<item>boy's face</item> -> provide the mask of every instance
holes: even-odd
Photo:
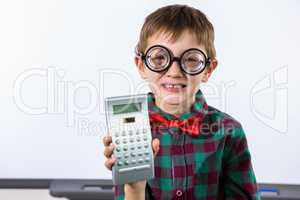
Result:
[[[160,107],[164,107],[163,111],[164,110],[172,114],[181,114],[188,111],[195,100],[195,95],[199,88],[200,82],[206,82],[217,65],[217,60],[212,60],[211,64],[201,73],[196,75],[189,75],[184,73],[181,69],[178,62],[173,62],[171,66],[165,71],[157,73],[152,71],[147,68],[140,57],[136,57],[135,60],[137,66],[141,77],[149,82],[151,91],[154,93],[155,97],[156,104]],[[175,57],[180,57],[183,52],[188,49],[192,48],[196,48],[202,50],[207,56],[204,46],[199,44],[198,43],[194,35],[188,31],[184,31],[180,37],[176,41],[172,41],[168,35],[159,33],[154,35],[148,39],[147,44],[146,50],[155,45],[161,45],[167,48],[172,52]]]

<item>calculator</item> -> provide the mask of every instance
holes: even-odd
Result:
[[[116,158],[116,161],[112,168],[113,184],[118,185],[154,178],[154,160],[152,148],[152,140],[151,131],[148,114],[147,94],[139,94],[137,95],[131,95],[105,98],[105,104],[106,122],[109,134],[112,136],[112,142],[116,145],[113,153]]]

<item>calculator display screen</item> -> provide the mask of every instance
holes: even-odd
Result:
[[[126,113],[137,112],[141,111],[141,103],[131,103],[129,104],[125,104],[113,105],[113,114],[122,114]]]

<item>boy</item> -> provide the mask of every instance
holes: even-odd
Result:
[[[241,126],[237,121],[228,115],[212,107],[208,106],[199,87],[200,83],[207,82],[210,76],[217,66],[216,54],[214,46],[214,30],[212,25],[201,11],[185,5],[172,5],[158,9],[147,17],[141,31],[139,42],[136,51],[135,63],[141,77],[148,81],[152,92],[148,96],[149,115],[153,139],[153,149],[155,157],[155,178],[150,180],[127,184],[115,187],[116,199],[136,200],[149,199],[163,200],[174,199],[201,199],[205,200],[228,199],[259,199],[255,177],[245,135]],[[112,156],[113,148],[110,135],[103,138],[105,147],[104,154],[107,158],[105,164],[110,170],[116,159]]]

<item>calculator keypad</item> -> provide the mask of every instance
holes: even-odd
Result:
[[[148,152],[153,150],[149,147],[148,141],[147,130],[147,129],[143,128],[145,129],[138,129],[125,131],[125,130],[119,131],[121,132],[116,131],[113,133],[115,137],[116,151],[115,153],[117,158],[117,166],[120,168],[125,167],[129,167],[144,164],[149,163],[150,159],[150,152]]]

